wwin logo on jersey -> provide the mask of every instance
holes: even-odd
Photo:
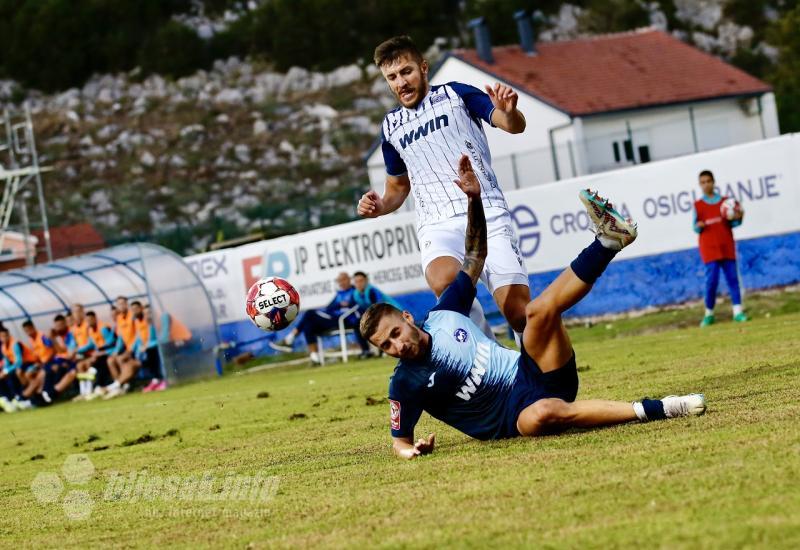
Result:
[[[460,391],[456,393],[456,396],[466,401],[469,401],[480,385],[485,374],[490,355],[489,344],[482,343],[477,346],[475,360],[473,366],[463,385],[461,386]]]
[[[432,133],[440,128],[449,126],[448,115],[441,115],[433,119],[429,120],[418,128],[404,135],[400,139],[400,143],[403,149],[415,141],[423,137],[427,136],[429,132]]]
[[[466,342],[468,335],[467,331],[466,330],[462,328],[458,328],[454,333],[455,340],[459,342]]]

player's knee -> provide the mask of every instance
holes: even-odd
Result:
[[[553,398],[539,400],[529,407],[524,412],[524,418],[520,418],[520,422],[518,422],[518,428],[521,434],[525,436],[530,436],[545,435],[553,433],[557,433],[562,426],[569,421],[569,406],[564,400]]]
[[[552,300],[543,296],[539,296],[534,300],[528,303],[525,308],[526,325],[534,324],[540,326],[551,324],[555,319],[559,318],[559,314]]]
[[[455,279],[460,271],[460,266],[454,258],[438,258],[431,263],[426,270],[425,276],[429,286],[436,296],[440,296]]]
[[[454,280],[444,275],[439,276],[429,277],[429,281],[430,287],[437,297],[441,295]]]

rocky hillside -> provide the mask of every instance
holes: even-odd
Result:
[[[232,58],[214,63],[213,68],[171,82],[157,75],[140,80],[135,73],[91,78],[84,86],[53,95],[30,94],[41,164],[56,168],[44,178],[51,224],[61,225],[88,219],[112,241],[141,237],[158,240],[183,253],[203,249],[211,240],[258,232],[271,236],[354,219],[356,200],[368,186],[363,157],[377,135],[382,114],[393,102],[376,70],[364,70],[353,64],[326,74],[294,68],[284,74]],[[7,82],[0,89],[13,94],[13,86]]]
[[[800,4],[787,0],[431,0],[421,10],[414,0],[350,3],[345,0],[188,0],[176,4],[148,0],[148,17],[140,18],[141,0],[82,4],[85,10],[75,10],[70,0],[20,0],[26,9],[13,9],[17,4],[0,5],[0,32],[10,45],[0,59],[0,77],[12,77],[32,88],[57,89],[82,81],[91,72],[113,72],[139,65],[142,69],[91,78],[80,87],[48,95],[0,79],[0,107],[28,98],[32,105],[42,162],[56,167],[44,178],[51,219],[59,226],[77,221],[92,221],[111,242],[140,238],[162,243],[182,253],[202,250],[211,242],[257,232],[268,237],[341,222],[355,217],[355,200],[368,185],[363,156],[376,136],[382,112],[394,103],[374,68],[365,69],[373,44],[396,32],[409,32],[434,58],[438,47],[471,46],[470,19],[485,16],[494,45],[518,42],[513,13],[522,8],[531,14],[539,41],[569,39],[584,35],[620,31],[652,24],[765,80],[774,86],[782,131],[800,130]],[[295,65],[326,67],[358,61],[330,72],[314,72],[296,66],[283,73],[273,68]],[[98,56],[85,55],[94,46]]]

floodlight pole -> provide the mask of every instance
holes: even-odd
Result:
[[[30,267],[34,265],[35,257],[35,251],[31,252],[30,242],[31,238],[27,208],[27,193],[23,194],[20,206],[24,237],[24,246],[26,266]]]
[[[38,160],[38,156],[36,148],[29,103],[25,101],[26,130],[29,147],[36,183],[36,187],[40,211],[47,258],[47,262],[52,262],[53,258],[51,240],[43,190],[41,175]]]
[[[35,177],[36,189],[39,204],[47,261],[53,261],[52,247],[41,176],[41,172],[51,170],[47,167],[40,167],[36,149],[30,107],[27,101],[24,106],[25,120],[14,124],[8,110],[4,108],[0,122],[5,126],[6,142],[0,141],[0,152],[5,152],[3,162],[8,162],[8,169],[0,162],[0,177],[5,183],[0,204],[0,251],[9,224],[17,193],[23,189],[31,179]],[[20,167],[20,160],[25,166]]]

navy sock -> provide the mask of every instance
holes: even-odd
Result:
[[[53,373],[50,366],[42,366],[45,370],[45,379],[44,390],[51,396],[55,396],[57,393],[55,389],[55,386],[57,375]]]
[[[588,284],[594,284],[605,270],[618,251],[607,248],[602,245],[596,238],[589,246],[584,249],[570,265],[575,274],[583,281]]]
[[[643,399],[641,402],[648,420],[659,420],[666,419],[662,401],[653,399]]]
[[[0,383],[0,395],[6,398],[10,401],[14,399],[15,395],[14,391],[13,386],[8,378],[4,378]]]

